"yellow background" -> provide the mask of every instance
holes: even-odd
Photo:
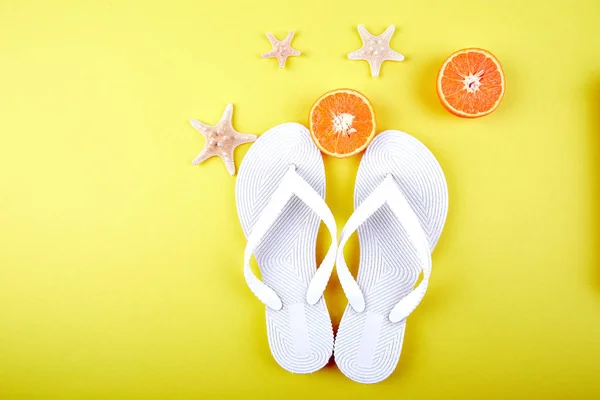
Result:
[[[31,1],[3,0],[0,11],[0,399],[87,399],[309,398],[498,399],[591,399],[600,397],[600,4],[596,1],[381,0],[363,1]],[[418,137],[436,154],[447,176],[451,200],[447,225],[434,255],[434,272],[427,299],[409,319],[402,357],[395,373],[385,382],[369,387],[347,380],[333,364],[310,376],[295,376],[279,368],[269,353],[263,308],[244,284],[241,261],[245,241],[236,216],[233,179],[217,158],[195,167],[190,163],[205,141],[187,122],[192,118],[215,124],[228,101],[235,103],[234,126],[242,132],[258,134],[281,122],[296,121],[306,124],[310,104],[325,91],[347,86],[364,92],[376,106],[378,129],[401,129]],[[470,46],[489,48],[504,65],[508,87],[504,102],[494,114],[478,120],[459,120],[441,108],[434,93],[437,68],[451,51]],[[361,46],[356,27],[360,22],[377,35],[390,24],[398,26],[391,45],[406,56],[404,63],[385,62],[379,79],[371,79],[367,63],[348,61],[345,55]],[[360,156],[342,160],[326,158],[327,200],[341,226],[352,212],[353,183]],[[264,32],[270,31],[281,38],[292,28],[298,33],[292,44],[304,54],[289,60],[285,71],[259,55],[271,49]],[[327,300],[336,328],[346,303],[335,275],[327,290]],[[329,239],[323,234],[318,249],[322,257]],[[249,145],[235,152],[238,167]],[[351,250],[353,269],[357,266],[356,240]]]

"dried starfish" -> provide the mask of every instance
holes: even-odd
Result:
[[[348,54],[348,58],[352,60],[363,60],[368,61],[371,69],[372,77],[377,78],[379,74],[381,66],[384,61],[404,61],[404,56],[390,48],[390,43],[391,38],[395,31],[394,25],[390,25],[381,35],[375,36],[368,32],[364,26],[358,24],[358,31],[363,42],[363,45],[360,49]]]
[[[297,56],[301,55],[301,52],[292,48],[291,45],[291,41],[294,35],[294,31],[290,31],[284,40],[280,41],[274,37],[270,32],[266,34],[269,40],[273,47],[271,51],[266,53],[261,56],[264,58],[278,58],[280,68],[284,69],[286,62],[287,58],[291,56]]]
[[[205,137],[206,141],[204,148],[192,162],[195,165],[199,164],[211,157],[218,156],[222,159],[230,175],[235,175],[234,151],[236,147],[242,144],[252,142],[258,139],[256,135],[240,133],[235,130],[232,125],[233,104],[228,104],[220,121],[214,126],[210,126],[196,120],[191,120],[190,123],[196,129]]]

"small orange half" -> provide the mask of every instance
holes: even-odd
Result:
[[[357,91],[349,89],[338,89],[324,94],[315,102],[310,111],[309,120],[310,130],[313,140],[323,153],[339,158],[348,157],[358,153],[366,148],[375,135],[375,114],[371,103],[366,97]]]
[[[443,106],[451,113],[459,117],[472,118],[480,117],[490,114],[498,107],[505,93],[505,78],[501,65],[495,56],[484,49],[470,48],[458,51],[449,56],[440,69],[437,80],[437,94]]]

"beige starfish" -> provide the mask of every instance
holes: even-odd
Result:
[[[273,47],[271,51],[266,53],[261,56],[264,58],[278,58],[280,68],[284,68],[286,63],[287,57],[293,56],[297,56],[301,55],[301,52],[292,48],[291,45],[291,41],[294,35],[294,31],[290,31],[284,40],[280,41],[274,37],[270,32],[266,34],[269,40]]]
[[[390,25],[381,35],[375,36],[368,32],[362,25],[358,25],[358,31],[363,42],[363,46],[360,49],[348,54],[348,58],[352,60],[364,60],[369,62],[371,70],[372,77],[377,78],[379,74],[381,66],[384,61],[404,61],[404,56],[390,48],[390,43],[391,38],[395,31],[394,25]]]
[[[195,120],[190,121],[191,125],[201,133],[205,137],[206,141],[204,148],[192,162],[195,165],[199,164],[211,157],[218,156],[222,159],[230,175],[235,175],[234,151],[236,147],[242,144],[252,142],[257,139],[257,135],[239,133],[232,127],[232,121],[233,105],[228,103],[220,121],[214,126],[210,126]]]

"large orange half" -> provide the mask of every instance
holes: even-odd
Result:
[[[375,117],[373,108],[369,100],[359,92],[349,89],[340,89],[326,93],[315,102],[311,109],[309,117],[310,132],[315,143],[326,154],[339,158],[347,157],[356,154],[365,149],[375,135]]]
[[[471,48],[458,51],[451,55],[444,63],[440,69],[437,81],[437,93],[442,104],[449,112],[460,117],[471,118],[481,117],[489,114],[497,108],[503,98],[505,90],[505,78],[501,65],[494,55],[487,51],[481,49]]]

